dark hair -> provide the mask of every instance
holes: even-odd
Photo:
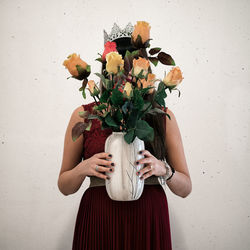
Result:
[[[151,141],[145,141],[145,149],[147,150],[157,158],[157,159],[162,160],[167,157],[166,146],[166,126],[165,128],[166,120],[166,115],[162,114],[153,115],[149,114],[146,114],[143,119],[144,120],[154,129],[154,140],[150,142]],[[135,50],[137,50],[137,48],[133,47],[132,43],[131,42],[131,38],[120,38],[113,41],[116,42],[117,46],[117,50],[119,54],[121,54],[124,59],[124,57],[127,50],[131,52]],[[159,104],[153,101],[153,94],[146,94],[144,97],[145,100],[151,101],[153,108],[161,108]],[[104,76],[107,77],[106,73],[105,75],[106,62],[103,62],[101,71]],[[100,84],[101,93],[105,90],[101,81]],[[151,67],[148,72],[152,72]],[[147,53],[146,51],[145,49],[145,53]]]

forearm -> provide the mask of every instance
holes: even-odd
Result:
[[[80,163],[75,167],[72,170],[66,171],[59,176],[58,181],[58,187],[61,192],[65,195],[73,194],[73,193],[77,192],[85,178],[86,177],[81,170]]]
[[[167,180],[166,183],[172,192],[177,195],[183,198],[187,197],[191,192],[192,188],[192,184],[190,178],[181,172],[175,171],[175,172],[171,179]]]

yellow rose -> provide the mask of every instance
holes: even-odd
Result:
[[[184,78],[182,77],[182,73],[179,67],[177,66],[175,67],[173,67],[169,73],[164,77],[163,81],[166,86],[175,86],[181,83],[181,82]]]
[[[137,21],[137,23],[134,27],[133,33],[132,34],[132,38],[133,42],[136,42],[138,35],[140,35],[142,40],[143,45],[150,37],[150,28],[151,28],[147,22],[143,21]]]
[[[72,76],[80,80],[82,80],[82,79],[90,74],[90,66],[80,58],[80,55],[77,55],[75,52],[67,57],[68,59],[63,62],[63,65],[68,69]],[[77,65],[80,66],[77,70]],[[79,75],[78,69],[80,72],[80,74]]]
[[[124,92],[126,92],[126,94],[129,98],[132,90],[132,84],[128,82],[127,81],[124,88]]]
[[[124,64],[124,60],[123,60],[121,55],[117,52],[111,52],[107,54],[106,57],[107,64],[106,65],[106,71],[109,73],[117,74],[118,72],[118,66],[120,66],[120,69],[123,69]]]
[[[137,85],[140,89],[142,84],[142,88],[146,88],[150,86],[156,87],[155,86],[154,84],[155,80],[155,74],[153,74],[149,73],[147,79],[148,80],[143,79],[139,79],[137,83]],[[154,92],[154,88],[150,88],[152,89],[149,89],[148,93],[151,94]]]
[[[133,71],[135,76],[138,76],[141,71],[142,70],[143,70],[142,74],[144,75],[142,76],[146,76],[147,72],[148,74],[148,69],[150,65],[149,61],[147,59],[140,57],[138,58],[140,59],[133,59]]]
[[[91,81],[87,81],[89,82],[87,83],[89,87],[88,89],[89,89],[91,96],[95,96],[99,94],[100,92],[99,88],[98,88],[93,80],[89,80]]]

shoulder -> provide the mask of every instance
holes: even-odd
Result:
[[[179,138],[181,137],[180,132],[177,121],[177,119],[174,113],[171,109],[167,108],[166,112],[169,116],[170,117],[166,116],[166,136],[169,137],[175,137],[175,139]]]
[[[81,120],[83,119],[79,116],[79,112],[81,112],[85,110],[84,107],[84,105],[81,105],[77,107],[72,111],[71,117],[71,121],[74,122],[76,122]]]

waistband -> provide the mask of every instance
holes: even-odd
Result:
[[[99,178],[95,176],[90,176],[90,183],[89,187],[100,186],[105,186],[105,180],[101,178]],[[156,176],[150,176],[150,177],[144,180],[144,185],[161,185],[158,180],[158,177]]]

